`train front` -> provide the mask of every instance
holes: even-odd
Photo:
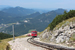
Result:
[[[33,37],[37,37],[37,31],[31,31],[31,36]]]

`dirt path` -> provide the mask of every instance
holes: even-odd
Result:
[[[27,37],[23,38],[19,38],[15,39],[15,41],[13,41],[13,40],[8,42],[11,46],[11,49],[14,50],[46,50],[44,48],[38,47],[27,42],[27,39],[30,37]]]

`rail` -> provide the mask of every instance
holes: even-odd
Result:
[[[61,46],[50,44],[48,44],[40,42],[34,40],[34,38],[28,38],[27,41],[28,42],[37,46],[38,46],[51,50],[57,49],[55,50],[75,50],[75,48],[73,48]]]

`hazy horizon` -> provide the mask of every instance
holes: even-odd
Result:
[[[75,5],[74,1],[75,3],[75,0],[0,0],[0,5],[5,5],[13,7],[19,6],[24,8],[35,9],[39,9],[48,10],[52,10],[60,8],[70,10],[75,9],[74,5]]]

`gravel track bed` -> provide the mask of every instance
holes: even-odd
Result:
[[[24,38],[19,38],[15,39],[15,41],[13,41],[13,40],[8,42],[10,45],[12,50],[46,50],[44,48],[38,47],[27,42],[27,39],[30,37],[26,37]]]

